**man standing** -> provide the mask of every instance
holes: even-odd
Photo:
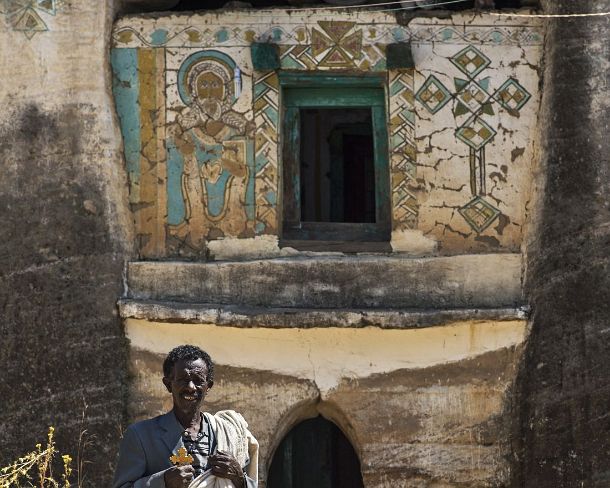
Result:
[[[258,444],[248,429],[248,425],[240,414],[229,410],[212,415],[201,410],[207,391],[213,387],[214,365],[209,355],[198,347],[184,344],[171,350],[163,364],[163,382],[173,399],[173,409],[166,414],[136,423],[128,427],[122,440],[113,488],[180,488],[189,486],[217,486],[241,488],[257,488]],[[219,481],[215,485],[213,476]]]

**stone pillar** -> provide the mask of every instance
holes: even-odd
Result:
[[[609,17],[589,18],[549,19],[546,42],[544,84],[541,117],[543,170],[546,181],[539,212],[535,218],[532,242],[528,250],[528,272],[527,289],[532,310],[530,335],[516,386],[515,463],[513,487],[593,487],[610,486],[610,167],[609,124],[610,120],[609,85]],[[556,14],[610,11],[610,0],[547,0],[542,2],[546,13]]]
[[[0,461],[1,465],[45,442],[48,426],[55,426],[59,450],[75,457],[80,431],[85,428],[91,445],[84,452],[86,479],[95,486],[109,486],[125,410],[127,347],[115,305],[121,294],[124,263],[131,253],[131,220],[128,209],[120,137],[113,106],[108,55],[108,46],[114,13],[113,1],[103,2],[96,0],[27,2],[7,0],[0,5],[0,64],[2,71],[0,125],[0,303],[3,315],[0,325],[0,369]]]

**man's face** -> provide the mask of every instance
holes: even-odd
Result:
[[[202,403],[208,390],[212,386],[207,383],[208,370],[205,363],[201,358],[196,360],[180,360],[175,364],[169,377],[164,377],[163,382],[168,390],[172,394],[173,400],[174,408],[184,412],[192,412],[198,409]]]
[[[223,100],[225,96],[225,88],[222,79],[214,73],[210,72],[205,72],[198,76],[196,81],[197,97],[201,100],[212,99]]]

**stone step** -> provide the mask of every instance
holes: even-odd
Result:
[[[523,304],[521,280],[522,264],[521,254],[486,254],[413,259],[390,256],[353,256],[290,258],[237,262],[131,262],[128,267],[128,289],[126,297],[130,299],[259,307],[322,309],[406,309],[515,308]]]

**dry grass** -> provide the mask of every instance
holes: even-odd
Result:
[[[35,488],[60,488],[80,487],[82,475],[78,472],[78,482],[75,486],[71,484],[72,468],[72,457],[66,454],[61,456],[62,460],[63,472],[58,476],[54,476],[52,468],[54,457],[59,454],[54,442],[54,428],[50,426],[47,436],[47,443],[45,448],[39,442],[34,450],[19,458],[9,465],[0,469],[0,488],[30,487]],[[87,433],[83,432],[81,437]],[[81,454],[79,447],[79,455]]]

